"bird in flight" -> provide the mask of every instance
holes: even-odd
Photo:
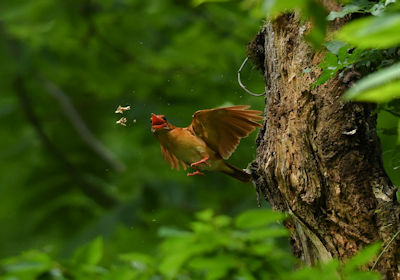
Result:
[[[196,170],[192,173],[188,173],[188,176],[200,175],[204,171],[219,171],[235,178],[243,182],[249,182],[251,179],[251,175],[245,171],[230,164],[226,161],[231,155],[237,147],[241,138],[246,137],[257,128],[262,126],[257,121],[262,120],[261,111],[255,110],[249,110],[249,105],[237,105],[237,106],[209,109],[196,111],[192,117],[192,123],[187,127],[183,128],[175,126],[169,123],[164,115],[158,115],[152,114],[151,119],[151,130],[161,144],[161,150],[163,158],[168,161],[172,169],[179,169],[181,165],[185,171],[189,165]]]

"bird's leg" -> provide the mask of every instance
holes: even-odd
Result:
[[[204,175],[204,173],[203,173],[198,170],[196,170],[196,171],[192,173],[188,173],[187,176]]]
[[[205,156],[204,158],[199,161],[195,162],[191,164],[191,167],[196,166],[203,163],[208,166],[210,166],[210,165],[207,161],[209,158],[209,156]]]

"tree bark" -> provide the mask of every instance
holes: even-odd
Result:
[[[400,228],[400,207],[396,199],[397,188],[393,185],[383,169],[379,140],[376,134],[376,116],[372,113],[374,106],[370,104],[344,103],[340,98],[347,88],[346,84],[337,77],[311,91],[309,86],[318,78],[319,70],[303,73],[306,68],[316,69],[324,56],[324,52],[315,52],[302,37],[310,28],[310,24],[301,22],[297,14],[286,14],[265,25],[249,47],[249,55],[258,65],[264,75],[267,90],[266,97],[265,120],[257,140],[257,157],[251,168],[255,186],[271,204],[274,209],[289,212],[292,218],[285,225],[290,229],[293,253],[310,265],[333,258],[346,260],[367,245],[377,241],[383,241],[383,248]],[[400,238],[396,238],[381,257],[375,268],[389,279],[400,279]],[[377,259],[368,264],[370,268]]]

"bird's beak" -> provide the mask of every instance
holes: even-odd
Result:
[[[167,124],[165,120],[158,116],[152,113],[151,122],[152,120],[152,129],[159,129],[163,128],[168,125]]]

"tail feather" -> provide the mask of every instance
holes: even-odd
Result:
[[[245,183],[246,183],[250,182],[252,178],[251,175],[244,170],[238,168],[226,162],[225,163],[228,168],[227,169],[222,171],[224,173],[228,175]]]

